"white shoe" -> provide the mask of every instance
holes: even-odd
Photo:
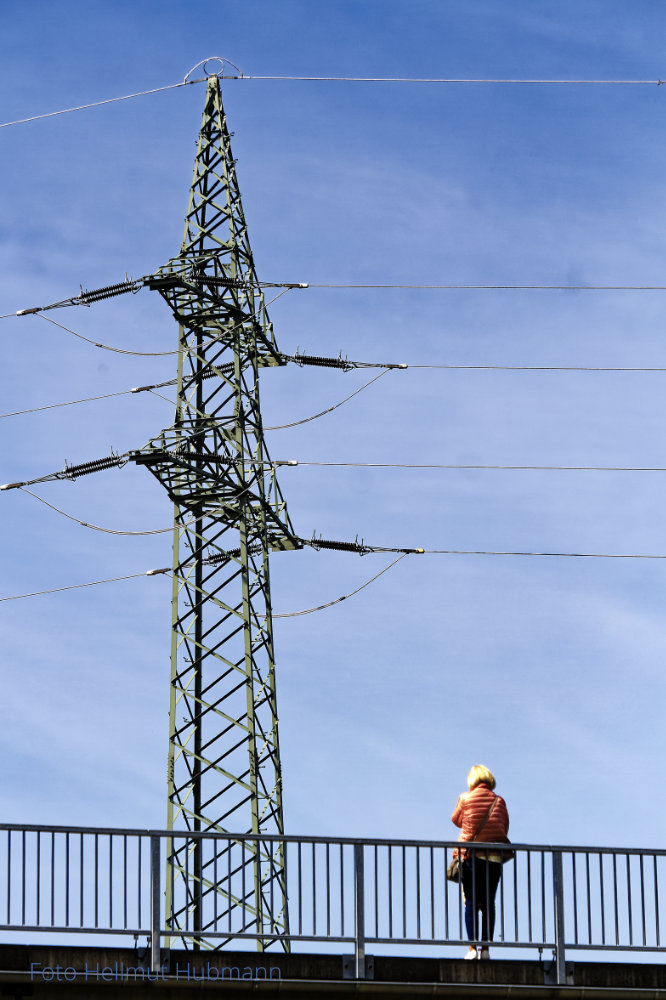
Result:
[[[465,956],[464,955],[464,960],[477,960],[478,956],[476,948],[470,948]]]

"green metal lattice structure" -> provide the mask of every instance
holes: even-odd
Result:
[[[264,442],[259,399],[259,369],[282,364],[255,271],[217,76],[209,82],[180,254],[144,282],[163,296],[179,325],[177,404],[174,424],[131,457],[154,473],[174,504],[171,678],[168,771],[168,830],[271,834],[284,833],[268,553],[298,547]],[[262,934],[260,949],[289,930],[282,845],[256,842],[243,856],[239,892],[218,877],[230,861],[196,842],[174,841],[167,860],[166,919],[175,936],[206,944],[205,932],[219,919],[236,931],[239,913],[247,929]]]

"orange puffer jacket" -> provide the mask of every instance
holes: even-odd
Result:
[[[474,838],[482,842],[495,843],[507,842],[509,823],[509,815],[504,800],[493,792],[487,784],[481,783],[471,791],[460,796],[451,818],[455,825],[462,828],[458,841],[468,841]],[[495,797],[497,802],[487,823],[480,829]],[[462,857],[467,856],[468,851],[460,851]],[[457,848],[454,852],[454,857],[458,855]]]

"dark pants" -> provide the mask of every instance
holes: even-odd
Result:
[[[501,863],[488,861],[483,858],[473,858],[464,860],[462,868],[462,884],[465,901],[465,923],[469,941],[489,941],[493,939],[495,920],[495,897],[502,870]],[[479,910],[482,915],[482,934],[479,936],[478,917]]]

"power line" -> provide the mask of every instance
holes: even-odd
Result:
[[[28,494],[48,507],[66,518],[75,522],[84,527],[108,534],[128,536],[144,536],[170,532],[173,531],[173,525],[162,529],[158,529],[139,531],[131,531],[112,529],[107,528],[86,522],[64,511],[37,494],[24,487],[19,487],[23,492]]]
[[[392,366],[381,373],[398,368],[403,369],[518,371],[537,372],[590,372],[646,374],[651,373],[666,373],[666,367],[622,367],[600,366],[542,366],[496,365],[430,364],[402,364]],[[144,392],[149,392],[174,406],[174,401],[154,390],[176,385],[176,378],[158,383],[100,395],[38,406],[0,414],[0,419],[116,397]],[[338,403],[315,415],[293,423],[263,428],[267,430],[275,430],[296,426],[331,412],[345,403],[377,380],[373,379]],[[364,363],[354,362],[352,368],[377,367],[372,363]]]
[[[74,112],[98,107],[109,104],[126,101],[139,97],[179,88],[188,85],[207,81],[207,77],[184,81],[122,96],[98,101],[25,118],[0,124],[0,129],[53,117],[60,116]]]
[[[41,591],[9,596],[0,598],[0,602],[4,602],[37,596],[41,596],[66,591],[134,579],[144,576],[152,576],[166,573],[170,571],[164,569],[157,570],[149,570],[143,573],[137,573],[118,577],[72,585],[65,586]]]
[[[104,394],[96,396],[61,402],[28,408],[21,410],[0,414],[0,419],[58,408],[111,398],[141,393],[142,392],[154,392],[155,389],[176,384],[176,379],[150,385],[135,387],[131,389]]]
[[[236,76],[225,76],[221,74],[219,79],[268,81],[385,83],[444,84],[482,84],[525,85],[641,85],[660,86],[666,82],[659,79],[603,79],[519,78],[450,78],[392,77],[330,76],[259,75],[243,74]]]
[[[428,470],[511,471],[637,472],[666,472],[666,467],[592,466],[472,464],[442,463],[406,463],[298,460],[294,459],[278,459],[255,463],[274,468],[290,467],[377,468]],[[26,481],[13,482],[0,485],[0,491],[7,491],[46,482],[66,479],[73,480],[91,473],[125,465],[130,459],[130,452],[120,454],[112,453],[109,457],[73,466],[67,465],[61,470]],[[233,460],[230,456],[205,453],[205,460],[219,465],[230,464]],[[178,453],[180,458],[200,457],[183,451]]]
[[[666,559],[666,554],[634,554],[563,552],[528,551],[486,550],[445,550],[425,549],[423,554],[452,555],[506,556],[533,557],[574,558],[617,559],[633,559],[662,560]]]
[[[178,354],[178,350],[173,350],[161,352],[143,352],[120,348],[95,341],[69,328],[47,316],[41,312],[37,312],[36,315],[82,340],[98,348],[106,350],[115,353],[126,355],[150,357],[157,357],[172,356]]]
[[[276,460],[267,464],[292,467],[301,466],[343,467],[422,469],[463,470],[539,471],[583,471],[606,472],[666,472],[666,467],[585,466],[541,465],[501,465],[425,463],[340,462],[326,461],[304,461],[292,459],[288,460]]]
[[[327,76],[266,75],[243,74],[240,70],[238,74],[217,73],[220,79],[239,81],[244,80],[282,82],[341,82],[364,83],[395,83],[452,85],[471,84],[500,85],[558,85],[659,86],[666,82],[659,79],[579,79],[545,78],[454,78]],[[180,82],[106,99],[6,122],[0,124],[0,129],[65,115],[71,113],[126,101],[207,81],[208,76],[190,80],[186,79]]]
[[[322,605],[295,612],[287,613],[273,613],[272,618],[285,618],[296,617],[312,613],[326,609],[340,603],[357,594],[368,586],[393,567],[409,553],[404,552],[379,572],[353,591]]]
[[[263,430],[270,431],[292,428],[312,421],[332,412],[356,396],[391,370],[387,368],[381,372],[341,401],[331,406],[326,409],[306,418],[286,424],[267,427]]]
[[[530,366],[508,365],[482,365],[446,364],[409,364],[405,366],[410,369],[440,369],[463,370],[487,370],[510,371],[555,372],[598,372],[621,373],[666,373],[666,367],[621,367],[599,366]]]
[[[598,291],[666,291],[666,285],[592,285],[526,284],[432,284],[392,283],[317,283],[307,282],[307,288],[334,289],[400,289],[423,290],[533,290]]]
[[[339,603],[355,595],[367,587],[408,555],[415,553],[440,555],[491,556],[606,559],[666,560],[666,554],[596,553],[490,550],[452,550],[414,549],[400,554],[397,558],[360,586],[351,592],[323,605],[296,612],[273,614],[273,618],[295,617],[320,611]],[[5,602],[112,583],[148,576],[171,575],[171,567],[164,567],[118,577],[55,588],[0,598],[0,602]],[[376,551],[392,551],[389,549],[379,549]]]

